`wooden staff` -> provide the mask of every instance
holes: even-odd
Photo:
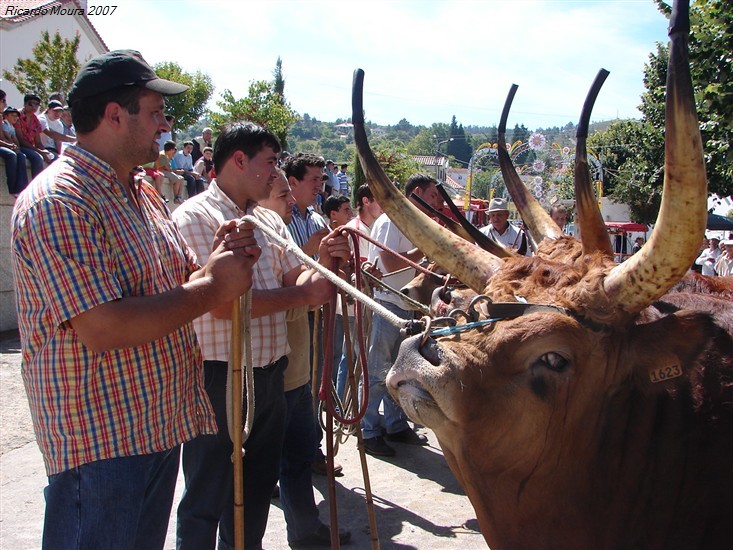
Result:
[[[242,421],[242,321],[241,298],[234,300],[232,307],[231,356],[232,382],[231,386],[232,398],[232,430],[233,452],[232,456],[233,466],[235,550],[244,550],[243,464],[242,457],[243,438]]]

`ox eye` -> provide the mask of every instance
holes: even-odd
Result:
[[[564,372],[570,366],[570,362],[566,358],[559,354],[554,352],[550,352],[541,356],[537,361],[538,365],[547,368],[556,372]]]

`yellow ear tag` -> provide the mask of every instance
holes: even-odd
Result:
[[[657,383],[662,382],[682,376],[683,372],[681,366],[677,364],[672,364],[674,365],[660,367],[648,370],[651,383]]]

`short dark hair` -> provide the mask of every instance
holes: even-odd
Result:
[[[25,104],[32,100],[35,100],[39,102],[40,105],[41,99],[37,94],[33,93],[29,93],[24,95],[24,98],[23,103]]]
[[[164,144],[163,150],[165,151],[174,150],[176,149],[176,144],[175,142],[171,140],[167,140]]]
[[[370,201],[374,199],[373,194],[371,190],[367,184],[361,184],[357,189],[355,194],[357,210],[361,210],[363,207],[363,199],[366,198]]]
[[[308,167],[317,167],[322,170],[325,166],[325,162],[323,158],[312,154],[304,154],[299,156],[292,156],[287,159],[283,166],[283,170],[288,178],[292,176],[297,180],[302,180],[305,176]]]
[[[344,170],[348,167],[348,164],[341,164],[340,168]]]
[[[265,147],[270,147],[278,154],[282,149],[276,136],[268,130],[254,123],[245,121],[233,123],[224,128],[221,134],[215,143],[213,151],[213,160],[216,173],[220,173],[228,159],[237,151],[242,151],[251,159]]]
[[[5,99],[6,97],[6,92],[4,90],[0,89],[0,99]]]
[[[98,127],[108,103],[116,102],[130,114],[138,114],[140,110],[140,99],[146,90],[137,86],[128,85],[118,87],[96,95],[74,102],[70,105],[75,128],[78,134],[90,133]]]
[[[185,141],[184,141],[182,145],[182,146],[186,147],[184,146],[190,145],[192,148],[194,145],[193,141],[189,140]]]
[[[349,203],[350,199],[348,197],[341,195],[343,196],[331,196],[326,199],[322,208],[323,213],[326,217],[330,218],[330,213],[339,210],[339,209],[343,203]]]
[[[432,184],[437,186],[438,182],[433,176],[423,173],[415,173],[409,177],[406,183],[404,193],[408,198],[417,187],[424,191]]]

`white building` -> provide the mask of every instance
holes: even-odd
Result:
[[[33,0],[0,0],[0,76],[3,70],[11,71],[18,59],[33,59],[32,50],[41,37],[42,31],[48,31],[52,38],[57,31],[63,39],[71,40],[79,33],[80,39],[77,57],[82,63],[109,50],[87,16],[87,0],[57,0],[53,1]],[[8,105],[21,108],[23,96],[10,81],[2,79],[0,86],[7,94]]]

